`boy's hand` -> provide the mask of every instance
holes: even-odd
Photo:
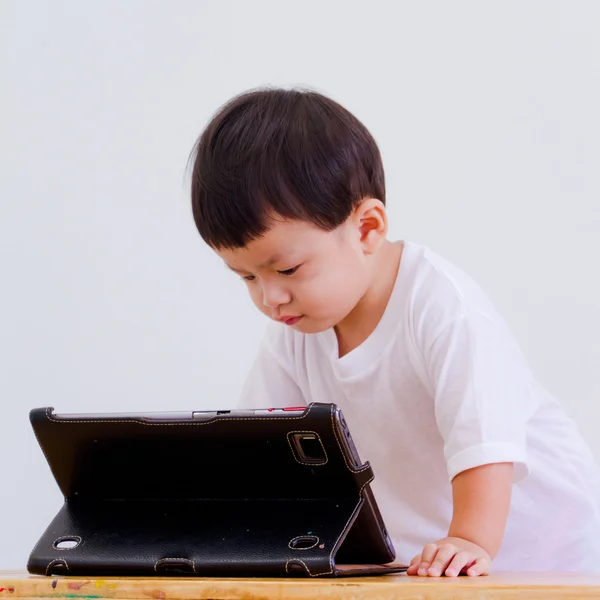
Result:
[[[513,476],[513,463],[493,463],[469,469],[457,474],[452,481],[453,503],[453,515],[449,530],[449,536],[432,544],[428,544],[411,562],[407,573],[411,575],[426,576],[457,576],[462,573],[471,576],[486,575],[490,573],[492,559],[500,547],[509,511]],[[477,540],[482,546],[467,540],[466,538]]]
[[[430,576],[439,576],[443,574],[454,577],[462,573],[471,576],[488,575],[491,569],[491,557],[483,548],[469,541],[455,537],[448,537],[426,546],[421,553],[413,558],[407,571],[407,575]]]

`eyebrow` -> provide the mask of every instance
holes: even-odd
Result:
[[[241,273],[244,271],[241,271],[233,267],[226,262],[225,261],[225,266],[232,271],[236,273]]]
[[[278,262],[281,260],[281,256],[278,254],[272,257],[266,261],[265,261],[259,265],[259,268],[269,267]]]
[[[276,255],[258,265],[259,268],[263,268],[271,266],[281,260],[281,256],[280,255]],[[231,270],[237,273],[245,272],[245,271],[237,269],[233,267],[226,262],[225,261],[226,266]]]

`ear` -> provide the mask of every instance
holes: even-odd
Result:
[[[356,224],[360,237],[360,243],[365,254],[374,254],[385,241],[388,230],[388,221],[385,206],[380,200],[373,198],[366,198],[361,201],[359,205],[355,208],[352,215],[354,223]]]

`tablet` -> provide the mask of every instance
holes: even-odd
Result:
[[[27,568],[32,574],[99,575],[282,576],[338,576],[403,572],[405,565],[393,565],[394,550],[369,484],[374,475],[369,463],[362,463],[340,409],[334,404],[313,403],[303,407],[261,408],[245,410],[127,413],[56,413],[52,407],[31,410],[30,419],[36,436],[65,501],[31,553]]]

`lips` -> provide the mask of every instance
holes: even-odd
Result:
[[[303,316],[284,316],[279,318],[279,322],[280,321],[289,326],[291,326],[297,323],[302,317]]]

